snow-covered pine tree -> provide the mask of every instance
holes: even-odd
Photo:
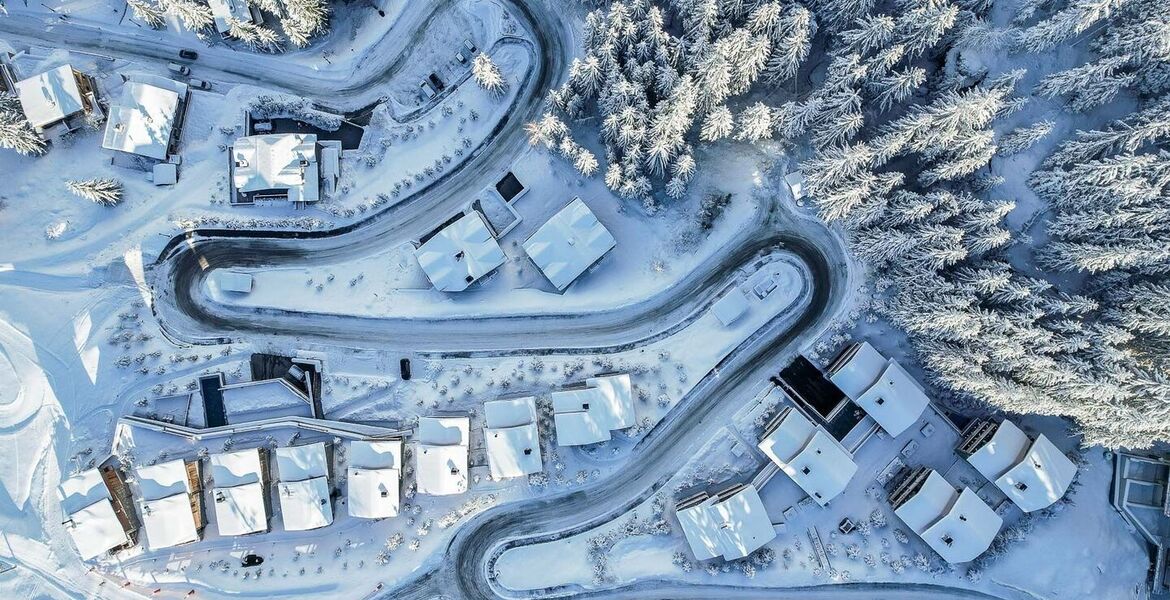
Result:
[[[480,53],[474,59],[472,65],[472,74],[477,83],[483,88],[496,94],[502,93],[506,86],[504,78],[500,69],[486,53]]]
[[[193,0],[159,0],[159,6],[177,16],[186,28],[197,32],[210,28],[214,21],[209,5]]]
[[[0,148],[8,148],[25,155],[40,155],[46,152],[46,144],[42,137],[35,131],[25,117],[17,99],[12,95],[5,93],[0,93]]]
[[[123,193],[123,185],[118,181],[111,178],[95,178],[84,180],[68,180],[66,184],[69,191],[78,196],[87,199],[104,206],[115,206],[120,203]]]
[[[158,29],[164,26],[165,22],[165,15],[166,11],[156,3],[150,0],[128,0],[127,4],[131,9],[135,17],[153,29]]]
[[[1047,76],[1035,86],[1034,91],[1038,95],[1049,98],[1060,96],[1070,96],[1069,109],[1075,112],[1082,112],[1112,101],[1122,89],[1131,86],[1136,80],[1136,75],[1118,71],[1129,63],[1130,55],[1123,55],[1106,58]]]
[[[1018,128],[1002,136],[998,143],[998,154],[1005,156],[1017,154],[1030,148],[1050,134],[1055,126],[1055,121],[1045,120],[1028,126]]]
[[[228,19],[229,30],[228,35],[247,44],[250,48],[270,52],[277,52],[281,50],[280,39],[276,32],[260,25],[235,19]]]

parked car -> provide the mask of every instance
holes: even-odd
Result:
[[[463,41],[464,46],[469,52],[474,54],[477,50],[477,48],[468,38]]]
[[[179,57],[183,59],[190,60],[195,60],[199,57],[196,51],[188,49],[181,49],[179,52]]]
[[[427,99],[435,97],[436,93],[435,89],[431,86],[430,81],[424,80],[420,84],[420,89],[425,99]]]
[[[457,52],[455,56],[456,59],[459,63],[464,64],[468,61],[465,55],[461,52]]]
[[[273,131],[273,124],[269,121],[259,121],[252,124],[252,128],[255,133],[268,133]]]
[[[188,83],[191,88],[202,90],[211,90],[212,86],[211,82],[205,80],[197,79],[190,79]]]
[[[400,374],[402,380],[407,381],[411,379],[411,361],[407,358],[401,358],[400,361]]]
[[[186,76],[190,74],[190,68],[185,65],[181,65],[177,63],[169,63],[168,68],[171,72],[182,75]]]

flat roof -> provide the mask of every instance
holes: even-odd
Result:
[[[175,546],[197,540],[199,537],[192,511],[191,500],[188,493],[184,492],[152,500],[139,500],[138,505],[143,527],[146,533],[147,546],[152,551]]]
[[[416,455],[416,471],[415,475],[417,491],[422,494],[433,495],[445,495],[458,494],[467,491],[468,483],[468,448],[464,445],[424,445],[419,446]]]
[[[469,437],[470,419],[465,416],[424,416],[418,418],[418,429],[417,438],[420,443],[432,445],[469,445]]]
[[[328,476],[328,469],[326,448],[323,442],[312,444],[277,448],[275,452],[279,477],[281,482],[287,482],[300,481],[315,478],[323,478]]]
[[[116,547],[126,544],[130,541],[121,524],[110,500],[106,498],[97,501],[74,512],[68,514],[70,522],[65,526],[83,560],[89,560]]]
[[[506,256],[479,213],[473,211],[447,226],[416,249],[415,255],[421,267],[437,290],[449,292],[463,291],[472,283],[495,270],[505,262]]]
[[[326,526],[334,522],[329,492],[329,485],[324,476],[297,481],[281,481],[277,487],[284,529],[290,531],[300,531],[314,529]]]
[[[697,505],[676,512],[688,543],[698,561],[721,556],[728,561],[745,557],[776,537],[776,532],[759,496],[758,491],[753,485],[745,485],[721,501],[718,497],[727,495],[728,490]]]
[[[998,426],[991,439],[966,459],[984,478],[994,482],[1021,460],[1027,452],[1031,444],[1031,440],[1012,421],[1004,419]]]
[[[370,469],[350,466],[347,471],[348,492],[347,497],[349,513],[353,517],[373,519],[398,516],[400,501],[400,484],[401,472],[396,468]]]
[[[527,239],[522,247],[546,277],[559,290],[563,290],[616,245],[616,240],[589,208],[580,198],[574,198]]]
[[[746,313],[749,307],[748,299],[746,295],[738,286],[734,286],[713,305],[712,310],[718,320],[725,326],[729,326],[739,319],[742,315]]]
[[[140,467],[135,470],[138,488],[143,500],[153,500],[167,497],[175,494],[192,492],[187,475],[186,464],[184,460],[178,459],[150,466]]]
[[[402,455],[403,443],[400,439],[389,440],[370,441],[356,440],[349,442],[347,459],[349,466],[365,469],[393,469],[402,470]]]
[[[262,460],[259,448],[250,448],[227,453],[214,454],[209,457],[210,468],[213,482],[216,487],[232,487],[247,484],[261,482]]]
[[[34,128],[43,128],[83,110],[84,106],[73,68],[68,63],[49,70],[35,76],[16,82],[17,95],[26,118]]]
[[[313,417],[312,406],[306,394],[296,388],[283,377],[263,380],[239,383],[223,386],[221,391],[225,413],[228,423],[238,423],[282,416],[298,416]]]
[[[866,341],[856,344],[856,350],[848,361],[829,374],[829,379],[850,399],[855,400],[859,397],[875,382],[887,365],[887,359],[883,356]]]
[[[891,359],[877,380],[862,394],[853,401],[870,415],[891,436],[896,437],[915,423],[929,404],[929,399],[913,378],[895,361]]]
[[[485,442],[490,470],[493,479],[498,480],[526,475],[539,472],[543,470],[538,430],[535,422],[511,427],[497,428],[484,427]]]
[[[265,502],[265,488],[258,480],[251,483],[246,483],[230,487],[216,487],[212,492],[212,500],[219,534],[225,536],[244,535],[268,530],[267,513]]]
[[[125,152],[161,160],[166,159],[177,116],[180,97],[177,91],[135,81],[129,81],[124,84],[119,103],[111,107],[107,118],[102,145],[106,149]]]
[[[1035,440],[1024,457],[1014,466],[995,481],[996,485],[1025,512],[1031,512],[1048,507],[1064,496],[1076,474],[1077,466],[1045,436],[1041,433]]]

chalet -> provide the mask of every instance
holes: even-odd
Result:
[[[703,561],[719,557],[729,561],[744,558],[776,537],[775,529],[754,486],[741,484],[729,488],[713,496],[703,492],[682,501],[676,506],[676,515],[693,554],[697,560]]]
[[[340,158],[340,142],[334,141],[319,142],[315,134],[284,133],[249,136],[238,139],[229,150],[231,178],[235,192],[232,204],[251,204],[261,200],[285,200],[295,203],[311,203],[319,200],[322,192],[329,193],[336,187]]]
[[[236,536],[269,531],[268,484],[267,451],[262,448],[252,448],[234,452],[212,455],[209,460],[213,483],[212,496],[216,521],[220,536]]]
[[[757,447],[817,503],[823,506],[842,493],[857,470],[857,466],[849,452],[821,426],[816,426],[793,406],[787,406],[767,426]]]
[[[355,518],[377,519],[397,516],[400,508],[403,441],[399,439],[373,441],[353,441],[349,443],[347,477],[349,514]]]
[[[415,254],[421,267],[437,290],[448,292],[463,291],[474,282],[490,273],[503,264],[507,258],[479,212],[471,212],[445,227],[416,249]]]
[[[465,416],[431,416],[419,418],[417,435],[419,446],[416,455],[416,484],[418,493],[430,495],[448,495],[465,493],[468,489],[469,437],[470,419]]]
[[[867,342],[854,343],[840,355],[828,369],[829,379],[848,397],[874,419],[883,430],[895,438],[909,428],[921,415],[929,403],[929,399],[914,380],[897,361],[885,358]]]
[[[895,488],[889,497],[896,515],[946,561],[952,564],[966,563],[976,558],[987,550],[1002,526],[1002,518],[969,488],[958,491],[934,470],[922,467],[911,471]]]
[[[34,129],[48,139],[60,133],[71,131],[78,127],[74,119],[101,115],[101,108],[96,99],[95,86],[90,78],[66,64],[26,79],[16,82],[16,93],[25,116]]]
[[[524,476],[542,471],[543,467],[539,439],[535,401],[532,397],[484,402],[485,418],[484,434],[491,477],[496,480]]]
[[[131,513],[124,500],[110,488],[106,479],[111,476],[121,481],[115,469],[110,468],[105,472],[99,469],[91,469],[65,479],[58,488],[58,494],[66,520],[64,524],[82,559],[88,560],[107,552],[131,546],[134,542],[136,527],[129,517]]]
[[[597,443],[610,440],[612,431],[632,427],[635,423],[635,414],[632,399],[632,389],[628,373],[587,378],[582,385],[551,393],[558,446],[573,446]]]
[[[525,251],[545,276],[561,292],[617,245],[615,239],[584,202],[579,198],[575,198],[527,239],[523,245]]]
[[[202,483],[198,461],[173,460],[168,462],[138,468],[135,472],[139,494],[138,506],[148,548],[153,551],[193,542],[200,539],[204,525],[202,502]]]
[[[289,531],[311,530],[329,525],[334,521],[330,497],[328,450],[323,442],[308,445],[277,448],[275,452],[279,480],[277,491],[284,528]]]
[[[1064,496],[1077,472],[1076,465],[1042,434],[1032,440],[1009,419],[998,423],[988,420],[976,420],[969,424],[963,432],[958,450],[986,479],[992,482],[1024,512],[1031,512],[1048,507]]]
[[[105,128],[102,146],[107,149],[161,161],[167,160],[172,144],[176,140],[181,120],[181,107],[186,103],[188,92],[186,84],[162,79],[157,85],[136,81],[128,81],[124,84],[119,102],[111,107]]]

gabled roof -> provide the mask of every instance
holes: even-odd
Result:
[[[350,466],[366,469],[402,469],[402,452],[403,442],[399,439],[387,440],[367,441],[357,440],[349,442],[347,459]]]
[[[313,478],[328,477],[328,460],[324,442],[298,446],[282,447],[275,449],[278,473],[281,482],[300,481]]]
[[[485,423],[488,427],[499,428],[516,426],[535,422],[537,418],[535,399],[531,397],[518,398],[490,401],[484,403]]]
[[[814,427],[810,421],[794,408],[787,407],[765,434],[759,445],[760,450],[774,462],[817,503],[823,506],[842,493],[858,469],[851,455],[839,442],[820,427]]]
[[[152,500],[139,500],[138,504],[143,526],[146,533],[147,546],[151,551],[175,546],[198,540],[198,533],[192,512],[191,501],[188,493],[184,492]]]
[[[994,482],[1022,459],[1027,452],[1031,442],[1024,432],[1009,420],[1004,420],[998,426],[991,439],[967,458],[970,464],[987,479]]]
[[[329,495],[329,485],[325,477],[312,477],[314,478],[297,481],[281,481],[277,488],[284,528],[289,531],[298,531],[314,529],[326,526],[334,522]]]
[[[676,512],[686,538],[697,560],[705,560],[719,556],[729,560],[743,558],[776,537],[775,530],[765,510],[756,488],[751,484],[736,488],[731,488],[716,496],[709,497],[702,502]]]
[[[493,271],[504,263],[506,258],[501,248],[478,212],[471,212],[444,228],[416,249],[415,254],[420,266],[437,290],[449,292],[463,291],[472,283]]]
[[[579,198],[575,198],[538,229],[524,244],[525,251],[554,286],[559,290],[563,290],[592,265],[616,245],[615,239],[584,202]]]
[[[530,397],[484,402],[485,418],[484,437],[492,478],[497,480],[540,472],[543,468],[536,417],[535,399]]]
[[[847,350],[853,354],[842,365],[833,365],[837,367],[829,373],[830,380],[848,397],[853,400],[859,397],[875,382],[887,365],[888,361],[875,349],[867,342],[861,342]]]
[[[635,422],[631,382],[628,374],[620,374],[594,377],[586,379],[584,388],[580,388],[558,391],[551,394],[557,431],[558,446],[579,445],[601,442],[610,439],[610,431],[632,427]]]
[[[139,491],[144,500],[149,500],[163,498],[176,494],[185,494],[191,492],[185,460],[179,459],[148,466],[140,467],[135,470]]]
[[[178,111],[180,94],[173,90],[135,81],[129,81],[124,84],[119,103],[111,107],[105,129],[102,146],[107,149],[125,152],[161,160],[166,159]]]
[[[66,528],[83,560],[88,560],[119,546],[126,544],[130,541],[119,520],[110,499],[104,498],[67,515],[69,519]]]
[[[953,564],[967,562],[974,559],[987,550],[1002,524],[1002,519],[971,490],[965,488],[961,494],[937,472],[932,470],[919,490],[895,510],[896,515],[946,561]]]
[[[369,469],[351,466],[347,470],[349,514],[354,517],[372,519],[394,517],[399,513],[400,495],[400,470],[395,468]]]
[[[26,118],[34,128],[41,128],[51,125],[83,110],[84,104],[73,68],[69,65],[65,64],[16,83],[17,95]]]
[[[929,403],[929,399],[910,375],[895,360],[890,360],[878,378],[864,393],[852,400],[865,411],[890,435],[896,437],[917,421]]]
[[[212,490],[212,501],[219,533],[223,536],[238,536],[268,530],[267,513],[265,502],[265,488],[258,480],[250,483],[245,483],[229,487],[217,487]]]
[[[99,469],[94,468],[83,471],[67,478],[60,483],[58,489],[58,496],[61,501],[63,510],[67,514],[89,506],[99,500],[112,498]]]
[[[1039,435],[1021,461],[995,481],[996,485],[1025,512],[1030,512],[1048,507],[1062,497],[1067,491],[1077,471],[1075,464],[1064,454],[1044,435]]]
[[[287,192],[289,201],[313,202],[319,200],[319,167],[316,148],[318,137],[314,134],[285,133],[241,137],[237,140],[230,150],[233,163],[233,185],[239,192],[261,192],[268,191]]]
[[[219,488],[228,487],[260,482],[262,471],[262,458],[259,448],[250,448],[233,452],[210,455],[209,460],[212,479],[215,487]]]
[[[416,452],[416,486],[419,493],[434,495],[448,495],[466,492],[468,486],[469,418],[461,416],[444,416],[442,417],[420,417],[418,424],[418,436],[419,446]]]

